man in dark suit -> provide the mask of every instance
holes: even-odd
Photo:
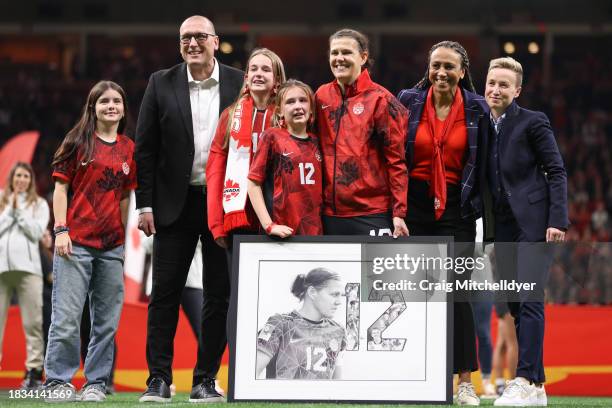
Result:
[[[147,361],[150,373],[147,383],[147,389],[139,401],[167,402],[171,399],[169,386],[172,382],[173,341],[176,332],[181,295],[198,239],[202,241],[204,270],[203,275],[204,303],[202,314],[202,327],[203,339],[193,376],[193,385],[190,402],[215,402],[223,399],[215,389],[215,379],[226,344],[226,322],[229,293],[229,278],[225,253],[214,241],[207,225],[205,168],[209,150],[220,114],[238,95],[244,76],[242,72],[219,63],[213,56],[219,45],[219,40],[211,21],[201,16],[192,16],[185,20],[180,27],[180,51],[185,63],[152,74],[143,98],[136,131],[136,159],[138,171],[137,207],[139,211],[139,228],[148,235],[155,234],[153,249],[153,283],[147,323]]]
[[[509,57],[491,60],[485,90],[485,98],[491,110],[490,117],[483,129],[486,155],[482,162],[482,188],[490,194],[485,194],[485,212],[487,227],[486,234],[494,234],[497,266],[502,279],[534,284],[531,290],[522,290],[518,295],[507,293],[510,311],[514,317],[519,347],[519,355],[516,376],[507,386],[502,396],[495,401],[495,406],[545,406],[547,402],[543,384],[545,380],[543,361],[544,317],[544,291],[552,258],[549,248],[544,242],[562,242],[569,224],[567,210],[567,188],[566,171],[547,117],[541,112],[530,111],[518,106],[514,100],[520,94],[523,71],[520,63]]]

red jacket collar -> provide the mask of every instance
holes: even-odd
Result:
[[[354,83],[346,87],[346,92],[345,97],[351,97],[360,93],[370,88],[374,84],[370,77],[369,73],[367,69],[363,69],[361,73],[357,78]],[[336,87],[340,94],[342,94],[341,89],[339,85],[337,79],[334,83]]]

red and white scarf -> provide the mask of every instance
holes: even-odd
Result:
[[[250,223],[246,213],[248,173],[253,149],[253,127],[256,111],[252,97],[248,94],[238,102],[230,119],[231,123],[228,148],[228,154],[223,191],[224,229],[227,232],[240,228],[249,227]],[[270,127],[274,106],[269,105],[264,115],[262,130]]]

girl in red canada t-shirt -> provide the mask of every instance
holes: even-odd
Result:
[[[322,197],[321,163],[322,159],[317,137],[308,132],[308,126],[313,122],[314,106],[314,94],[308,85],[296,80],[289,80],[279,88],[277,107],[279,127],[266,130],[262,136],[259,147],[254,157],[249,174],[249,197],[262,226],[268,234],[284,238],[293,235],[322,235],[321,211]],[[266,207],[261,185],[270,175],[273,179],[271,214]]]
[[[123,302],[123,267],[125,228],[130,191],[136,187],[134,152],[134,142],[120,133],[124,130],[127,105],[125,93],[119,85],[110,81],[101,81],[91,88],[79,122],[68,133],[56,153],[52,162],[55,185],[53,200],[55,247],[53,271],[52,318],[45,364],[46,384],[49,395],[68,400],[74,399],[75,391],[70,382],[79,365],[79,325],[85,301],[89,295],[91,318],[91,334],[87,357],[84,364],[84,373],[87,381],[81,397],[83,401],[100,401],[104,399],[106,381],[110,375],[113,358],[113,345]]]

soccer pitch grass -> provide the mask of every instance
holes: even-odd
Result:
[[[139,404],[138,399],[141,393],[119,393],[108,397],[106,401],[98,406],[107,407],[114,407],[121,408],[133,406],[147,406],[151,407],[156,406],[162,407],[168,405],[173,407],[177,406],[194,407],[194,404],[187,402],[188,398],[188,394],[184,393],[179,393],[173,398],[173,402],[165,405],[152,403],[144,404]],[[376,406],[377,407],[387,407],[391,408],[398,407],[398,404],[380,405],[354,404],[342,404],[320,403],[299,404],[252,402],[254,403],[232,403],[229,407],[226,403],[208,404],[201,404],[199,405],[213,408],[217,407],[246,408],[272,408],[288,406],[299,408],[319,408],[338,407],[342,408]],[[612,398],[559,397],[548,397],[548,406],[561,408],[572,407],[612,407]],[[57,407],[55,406],[87,407],[91,408],[96,403],[78,403],[46,404],[42,401],[30,399],[10,399],[8,393],[5,391],[0,393],[0,408],[8,407],[23,408],[47,406]],[[481,400],[481,406],[493,406],[493,400]],[[422,407],[443,406],[445,405],[406,405],[415,408]]]

